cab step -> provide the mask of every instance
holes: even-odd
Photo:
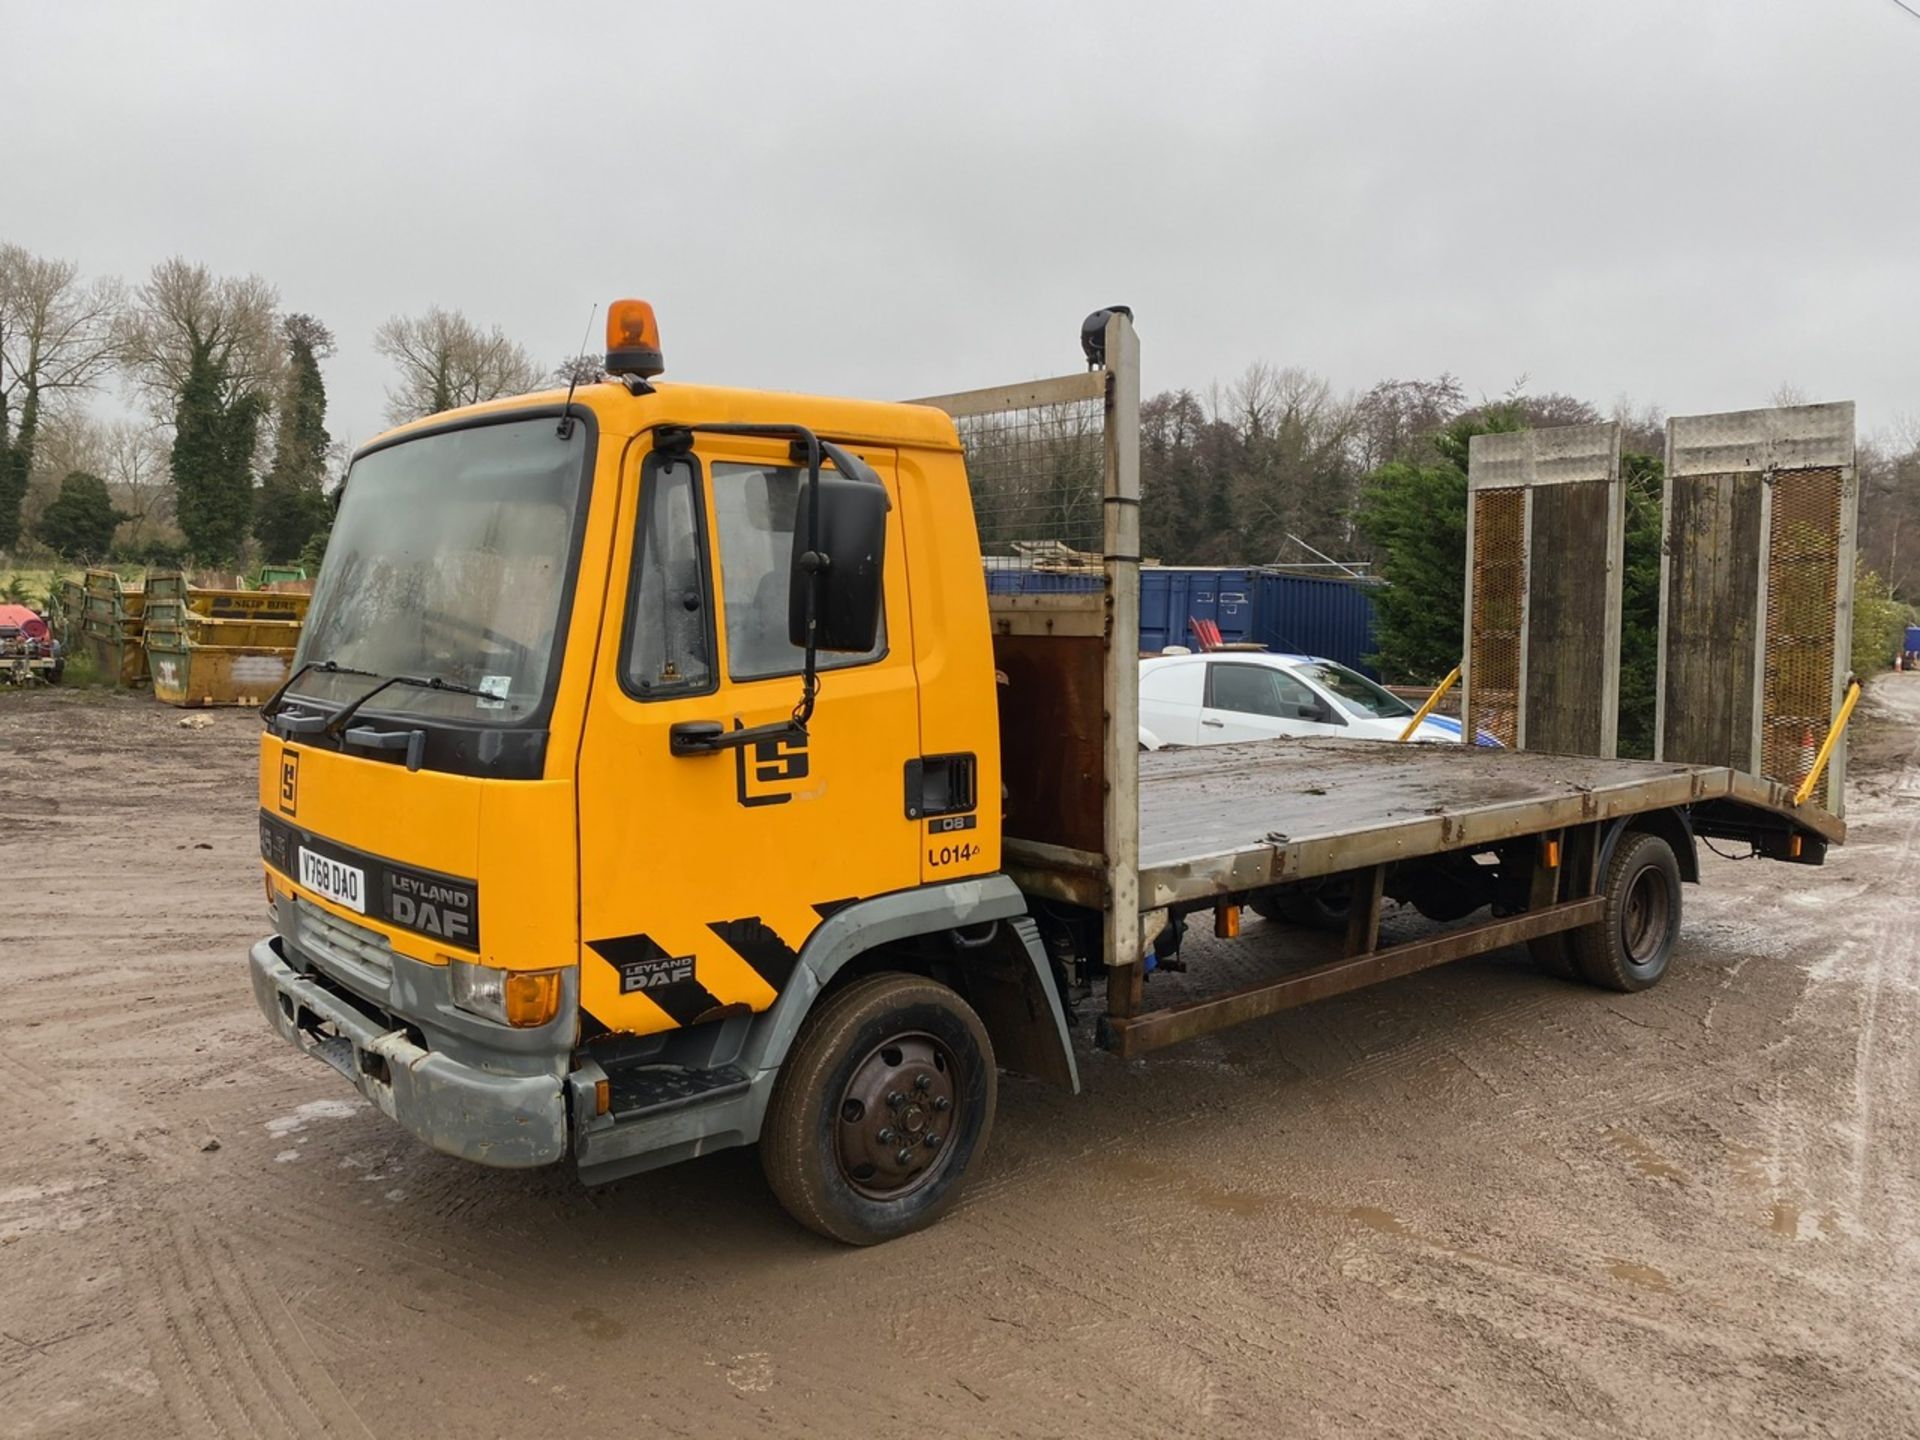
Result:
[[[608,1071],[610,1113],[616,1121],[627,1121],[746,1091],[751,1083],[748,1074],[736,1064],[705,1070],[658,1064],[626,1066]]]

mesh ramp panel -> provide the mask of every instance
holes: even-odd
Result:
[[[1778,471],[1773,480],[1764,607],[1765,659],[1761,703],[1761,775],[1797,787],[1811,770],[1817,750],[1831,722],[1836,639],[1834,617],[1839,595],[1843,482],[1839,467]],[[1827,778],[1823,775],[1811,799],[1827,809]]]
[[[1517,745],[1525,598],[1527,587],[1526,490],[1518,487],[1482,488],[1473,493],[1474,548],[1470,560],[1472,595],[1472,626],[1469,638],[1469,666],[1472,682],[1467,698],[1465,725],[1469,736],[1483,729],[1509,747]]]

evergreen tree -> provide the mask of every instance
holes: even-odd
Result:
[[[13,551],[20,539],[22,506],[28,487],[38,422],[38,396],[30,391],[24,399],[17,425],[10,424],[8,395],[0,388],[0,551]]]
[[[1625,451],[1620,458],[1625,510],[1618,752],[1624,757],[1651,758],[1653,753],[1657,658],[1664,463],[1657,457]]]
[[[310,535],[297,557],[296,563],[305,570],[308,579],[317,579],[331,534],[331,519],[327,518],[322,525]]]
[[[323,486],[329,436],[324,424],[326,397],[318,362],[333,351],[333,338],[324,325],[309,315],[294,314],[282,322],[288,357],[287,376],[280,401],[273,462],[255,500],[254,532],[270,559],[287,560],[299,556],[311,537],[328,523],[328,509]]]
[[[178,520],[193,555],[204,564],[230,563],[237,558],[249,528],[253,501],[252,460],[262,403],[259,393],[250,391],[229,397],[222,366],[204,346],[196,346],[177,403],[170,466],[176,497]]]
[[[114,508],[106,483],[99,477],[83,471],[71,471],[63,479],[55,499],[46,506],[37,523],[37,536],[65,561],[89,561],[107,555],[116,529],[128,516]]]
[[[1495,407],[1459,417],[1433,438],[1434,462],[1395,461],[1382,466],[1369,477],[1355,521],[1381,555],[1380,571],[1387,583],[1376,592],[1376,665],[1387,677],[1418,683],[1435,683],[1460,662],[1465,595],[1468,445],[1473,434],[1525,429],[1523,418],[1510,407]]]

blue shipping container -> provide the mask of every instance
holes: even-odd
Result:
[[[1374,675],[1365,658],[1374,650],[1374,609],[1369,586],[1361,582],[1235,568],[1142,567],[1140,650],[1153,653],[1174,644],[1197,648],[1189,624],[1194,619],[1215,621],[1225,642],[1257,642],[1274,651],[1322,656]],[[991,594],[1073,593],[1100,590],[1100,576],[1020,569],[991,569],[986,573]]]
[[[1370,586],[1364,582],[1267,571],[1258,575],[1258,612],[1254,637],[1276,652],[1308,654],[1334,660],[1377,678],[1366,658],[1375,650],[1374,607]]]
[[[1189,623],[1195,620],[1216,622],[1224,642],[1255,641],[1256,607],[1250,573],[1244,569],[1213,570],[1183,567],[1145,567],[1141,568],[1140,647],[1143,651],[1161,651],[1171,644],[1198,648]]]
[[[1907,653],[1920,652],[1920,626],[1906,626],[1904,648]]]

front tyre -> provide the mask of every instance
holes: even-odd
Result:
[[[824,1236],[857,1246],[875,1244],[931,1225],[956,1202],[969,1167],[988,1145],[997,1097],[997,1075],[991,1042],[977,1014],[950,988],[919,976],[887,972],[857,981],[825,1002],[805,1023],[776,1080],[759,1143],[762,1166],[774,1195],[795,1219]]]

